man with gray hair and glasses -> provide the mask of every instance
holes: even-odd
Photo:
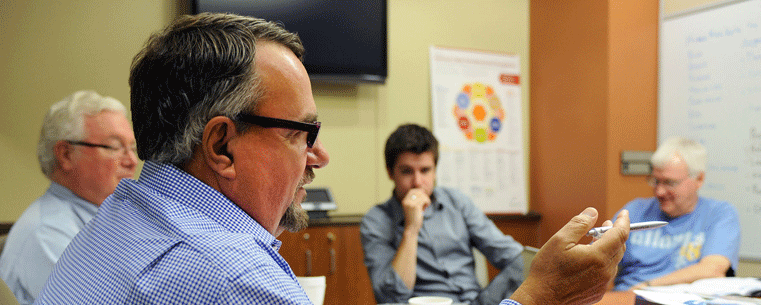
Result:
[[[616,290],[638,289],[648,286],[657,286],[690,283],[698,279],[731,275],[738,269],[740,234],[739,216],[734,206],[726,202],[699,196],[698,191],[705,181],[706,157],[706,149],[699,142],[679,137],[672,137],[663,142],[651,157],[652,172],[648,182],[653,187],[654,197],[634,199],[623,208],[629,211],[631,222],[654,221],[665,221],[669,224],[661,228],[643,231],[631,232],[624,257],[619,266],[619,272],[614,282]]]
[[[63,251],[74,237],[95,214],[102,201],[112,193],[122,178],[132,178],[136,169],[135,138],[123,104],[112,97],[104,97],[93,91],[78,91],[51,106],[44,119],[37,148],[37,154],[41,169],[51,182],[46,192],[29,206],[11,228],[0,261],[0,275],[22,305],[33,303]]]

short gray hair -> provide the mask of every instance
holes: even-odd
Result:
[[[88,136],[84,127],[84,122],[85,116],[96,115],[102,111],[112,111],[120,113],[126,116],[126,108],[121,102],[111,97],[105,97],[100,95],[94,91],[86,90],[82,90],[74,93],[51,106],[44,118],[37,147],[37,154],[40,166],[43,173],[50,178],[54,167],[57,161],[53,150],[56,143],[61,140],[79,141],[84,139]]]
[[[696,177],[701,173],[705,173],[707,158],[707,153],[705,147],[699,143],[693,140],[681,137],[673,137],[666,140],[662,143],[651,157],[651,163],[653,167],[662,168],[670,162],[674,156],[680,157],[687,165],[690,176]]]

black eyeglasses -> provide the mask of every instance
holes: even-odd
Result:
[[[117,146],[113,146],[104,144],[99,144],[83,141],[78,141],[66,140],[66,142],[72,145],[77,145],[91,147],[99,148],[103,148],[113,152],[117,152],[121,154],[127,154],[128,151],[132,151],[133,153],[137,154],[137,149],[134,147],[128,147],[121,145]]]
[[[306,143],[309,148],[312,148],[315,142],[321,126],[321,122],[307,123],[289,120],[267,117],[243,113],[237,115],[236,120],[266,128],[283,128],[303,131],[307,132],[307,136]]]

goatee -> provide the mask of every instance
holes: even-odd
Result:
[[[304,229],[308,226],[309,217],[306,211],[299,205],[298,206],[294,201],[287,209],[285,213],[281,219],[280,226],[290,232],[297,232]]]
[[[281,227],[290,232],[297,232],[308,227],[309,218],[308,213],[302,208],[300,204],[295,201],[297,196],[294,194],[294,199],[288,207],[280,221],[280,227]],[[297,188],[296,193],[302,187],[312,181],[315,175],[312,169],[308,167]]]

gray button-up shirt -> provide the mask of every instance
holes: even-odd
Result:
[[[481,290],[475,274],[475,262],[472,251],[474,247],[484,254],[488,261],[497,268],[501,269],[517,259],[521,259],[522,245],[509,236],[503,234],[472,202],[467,196],[453,189],[438,187],[433,190],[432,203],[424,212],[424,221],[419,236],[415,290],[409,290],[394,270],[391,263],[401,242],[404,229],[404,213],[400,203],[393,195],[389,200],[370,209],[363,218],[360,229],[365,259],[377,303],[395,303],[406,302],[411,296],[436,295],[446,296],[461,302],[470,302],[476,298]]]

